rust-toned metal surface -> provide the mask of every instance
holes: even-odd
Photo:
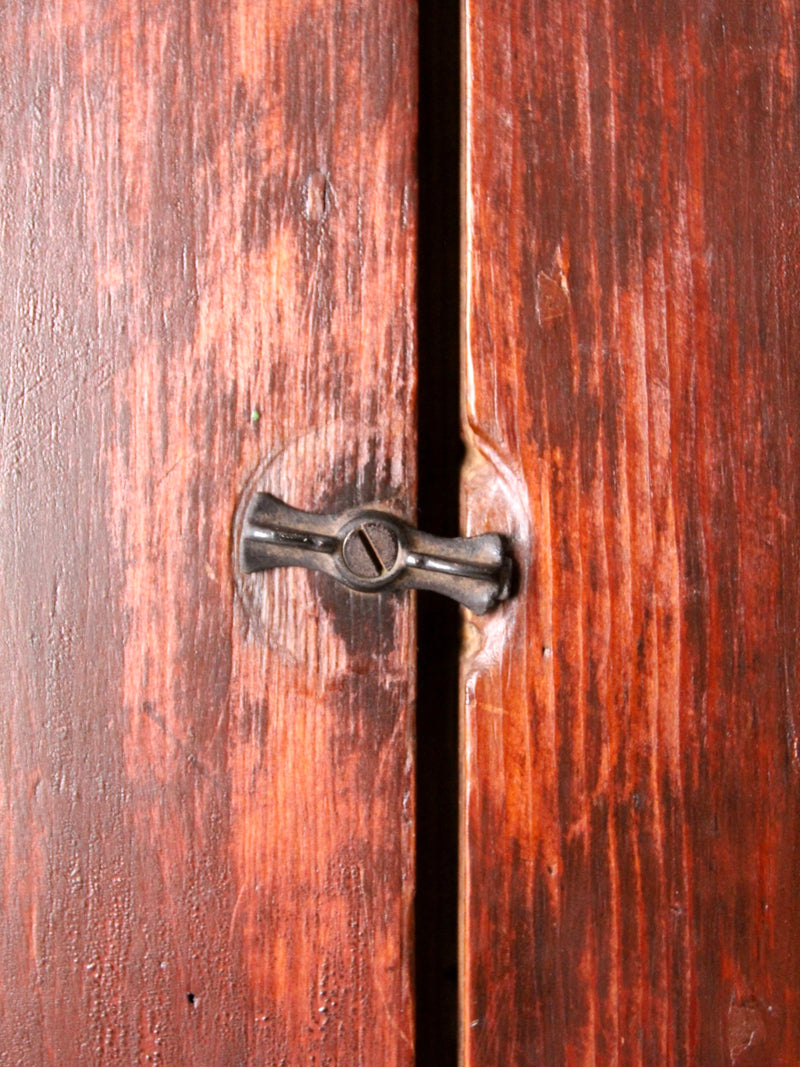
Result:
[[[588,1064],[784,1065],[800,1063],[800,751],[797,702],[800,445],[800,80],[798,9],[790,2],[741,0],[632,4],[618,0],[466,0],[466,360],[463,399],[469,454],[463,496],[467,530],[512,527],[521,564],[521,593],[496,615],[472,621],[464,679],[463,1047],[465,1067]]]
[[[2,486],[0,568],[0,1061],[11,1064],[396,1065],[412,1063],[411,914],[413,895],[413,613],[410,599],[361,598],[302,571],[243,577],[235,565],[237,526],[249,493],[270,490],[304,508],[332,511],[377,499],[413,518],[415,483],[415,261],[416,11],[406,0],[328,3],[42,1],[5,6],[0,27],[0,394]]]

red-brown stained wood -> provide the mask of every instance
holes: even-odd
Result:
[[[0,557],[0,1060],[17,1064],[377,1065],[412,1063],[411,916],[413,893],[413,618],[410,600],[361,599],[300,570],[243,577],[236,567],[236,519],[250,492],[271,489],[296,506],[324,511],[380,499],[410,514],[415,495],[415,261],[416,11],[406,0],[330,3],[40,1],[5,6],[0,27],[0,387],[2,490]]]
[[[496,615],[474,621],[465,669],[463,995],[463,1062],[470,1067],[580,1064],[795,1065],[800,1062],[800,747],[797,674],[800,536],[800,73],[798,9],[782,0],[636,3],[619,0],[468,0],[466,7],[466,315],[465,422],[470,450],[463,494],[468,528],[512,530],[520,563],[520,594]]]

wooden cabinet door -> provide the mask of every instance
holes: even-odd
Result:
[[[413,516],[415,489],[416,12],[407,0],[240,2],[42,0],[5,6],[0,27],[0,394],[2,485],[0,558],[0,1062],[15,1065],[161,1064],[377,1067],[412,1063],[412,996],[414,615],[411,599],[359,598],[302,571],[243,577],[235,561],[242,505],[257,488],[271,490],[297,506],[323,511],[379,500]]]
[[[36,2],[5,9],[0,28],[0,418],[0,613],[0,1063],[410,1067],[414,1062],[415,606],[412,598],[362,598],[303,571],[244,576],[236,562],[243,507],[257,489],[320,512],[378,500],[412,517],[416,499],[417,11],[403,0]],[[795,902],[800,845],[800,747],[797,706],[799,489],[800,33],[793,5],[779,0],[680,0],[662,5],[605,0],[464,0],[463,515],[468,532],[507,531],[518,563],[518,594],[496,614],[467,621],[462,665],[461,1062],[466,1067],[598,1064],[794,1067],[800,1060],[800,929]],[[436,958],[434,916],[454,922],[434,887],[419,961]],[[419,1031],[434,1035],[436,981],[425,977]],[[448,831],[434,817],[420,836],[427,863]],[[425,751],[425,811],[436,809],[437,764]],[[425,380],[439,390],[448,373],[432,365]],[[451,741],[445,720],[424,738]]]
[[[473,621],[464,671],[464,871],[462,1040],[466,1067],[595,1065],[796,1065],[800,1060],[800,747],[797,670],[800,521],[800,34],[797,5],[776,0],[690,0],[632,4],[625,0],[465,0],[465,428],[470,446],[463,498],[467,527],[505,526],[515,534],[521,592],[498,615]]]

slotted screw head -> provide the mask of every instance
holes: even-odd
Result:
[[[396,563],[399,548],[397,536],[387,525],[377,521],[366,521],[349,532],[343,544],[342,551],[344,562],[352,573],[361,579],[376,579],[384,576],[390,572]]]

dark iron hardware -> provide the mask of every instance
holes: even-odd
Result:
[[[430,590],[454,598],[478,615],[484,613],[509,596],[511,561],[500,534],[490,533],[468,538],[439,538],[416,530],[395,515],[378,508],[358,509],[338,515],[318,515],[290,507],[270,494],[256,494],[246,510],[240,548],[241,567],[246,573],[287,566],[298,566],[326,573],[352,589],[365,593],[412,588]]]

